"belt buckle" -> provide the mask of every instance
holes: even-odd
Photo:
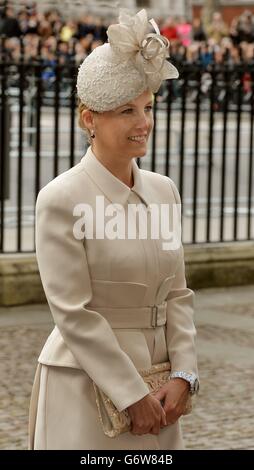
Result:
[[[155,328],[157,325],[158,308],[158,307],[159,306],[155,305],[152,308],[152,321],[151,323],[153,328]]]

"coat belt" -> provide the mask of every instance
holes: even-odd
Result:
[[[143,307],[92,307],[99,313],[108,321],[112,328],[118,329],[135,328],[154,328],[158,326],[166,325],[166,320],[167,302],[165,301],[158,305]]]

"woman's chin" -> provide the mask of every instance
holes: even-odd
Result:
[[[140,151],[138,155],[136,156],[139,157],[145,157],[147,153],[147,149],[143,151]]]
[[[137,149],[133,150],[133,156],[137,157],[141,157],[146,155],[147,151],[147,146],[145,143],[144,145],[140,145]]]

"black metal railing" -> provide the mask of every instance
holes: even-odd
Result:
[[[183,206],[183,242],[188,243],[203,243],[248,240],[254,240],[253,215],[253,139],[254,109],[254,62],[233,64],[226,60],[221,64],[214,61],[206,68],[198,61],[193,64],[185,62],[178,64],[180,75],[179,80],[165,81],[156,96],[154,107],[154,126],[146,157],[138,159],[140,167],[168,175],[174,180],[181,194]],[[82,132],[77,125],[76,79],[77,69],[74,53],[64,63],[57,54],[53,61],[44,61],[39,50],[36,58],[26,61],[22,48],[19,60],[12,60],[5,54],[4,39],[2,39],[0,62],[0,253],[34,252],[34,210],[36,198],[40,188],[60,173],[78,163],[87,148]]]

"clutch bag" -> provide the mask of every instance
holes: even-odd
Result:
[[[122,433],[130,431],[131,427],[131,422],[127,408],[120,412],[119,412],[113,403],[101,389],[93,382],[94,392],[95,390],[95,396],[99,417],[104,433],[109,437],[114,438]],[[171,369],[169,361],[153,365],[148,369],[137,370],[148,386],[150,393],[157,392],[169,379],[169,373]],[[192,406],[191,401],[191,396],[187,403],[186,409],[184,414],[190,414]]]

